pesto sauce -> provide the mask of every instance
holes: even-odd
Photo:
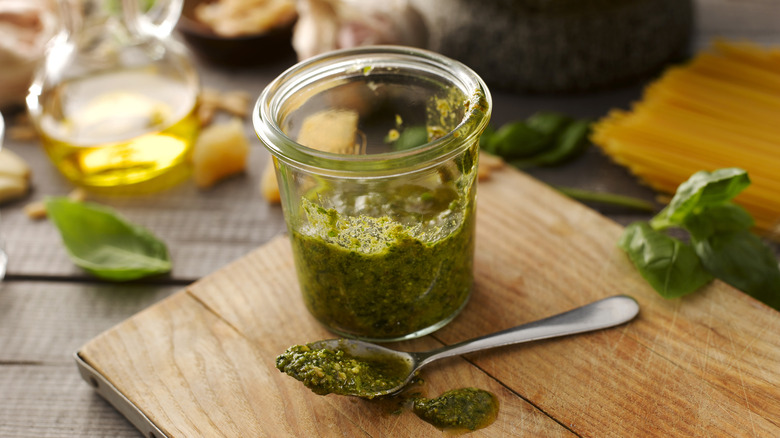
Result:
[[[418,417],[440,429],[460,429],[473,431],[490,425],[497,417],[499,406],[498,398],[493,394],[487,391],[475,388],[462,388],[448,391],[436,398],[432,399],[419,398],[414,400],[413,411]]]
[[[377,356],[376,360],[369,357],[356,357],[343,350],[326,348],[315,348],[313,344],[291,346],[276,359],[276,368],[300,381],[315,393],[320,395],[333,394],[357,396],[369,399],[374,398],[376,393],[395,388],[403,383],[410,370],[410,364],[402,360],[391,360],[385,355]],[[422,397],[419,392],[409,394],[410,389],[406,387],[404,391],[384,400],[400,400],[399,408],[393,410],[394,415],[402,413],[405,406],[411,405],[411,410],[421,419],[442,430],[463,431],[472,431],[486,427],[493,423],[498,416],[499,402],[496,396],[490,392],[475,388],[462,388],[448,391],[433,399]],[[412,379],[410,386],[422,384],[421,378],[417,377]]]
[[[381,198],[371,198],[360,203],[381,212],[399,211],[408,216],[372,215],[342,215],[334,209],[326,209],[306,199],[301,206],[313,226],[305,230],[295,230],[290,234],[299,280],[305,303],[312,314],[327,327],[343,335],[375,340],[399,339],[449,320],[464,306],[471,292],[473,276],[474,220],[472,189],[458,201],[456,188],[438,188],[430,191],[418,186],[405,186]]]
[[[310,345],[297,345],[289,348],[276,359],[276,367],[281,371],[299,380],[307,387],[317,394],[322,395],[333,393],[341,395],[350,395],[373,399],[375,393],[394,388],[403,383],[409,371],[409,364],[401,361],[389,361],[383,356],[381,361],[353,356],[342,350],[334,350],[326,348],[314,348]]]

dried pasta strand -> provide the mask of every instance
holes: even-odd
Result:
[[[780,122],[780,49],[765,48],[746,42],[720,41],[714,43],[711,51],[699,54],[686,65],[670,68],[656,81],[646,88],[641,101],[635,103],[630,111],[613,110],[594,125],[591,140],[617,163],[625,166],[644,183],[658,191],[671,193],[692,174],[700,170],[713,170],[724,167],[740,167],[748,171],[753,184],[735,199],[753,214],[757,228],[773,238],[780,238]]]

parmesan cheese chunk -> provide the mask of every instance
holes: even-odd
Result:
[[[249,144],[243,133],[242,122],[238,119],[234,119],[229,122],[210,125],[201,132],[194,146],[192,155],[193,175],[196,185],[201,188],[207,188],[212,186],[222,179],[245,170],[247,158],[249,151]]]
[[[358,129],[358,112],[350,110],[326,110],[311,115],[304,120],[297,138],[297,142],[307,147],[327,152],[342,154],[358,154],[359,149],[355,141]],[[273,160],[269,159],[261,181],[261,193],[268,202],[280,202],[279,188],[276,180]]]

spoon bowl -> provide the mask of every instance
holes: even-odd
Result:
[[[335,339],[318,341],[307,345],[314,350],[343,351],[346,355],[370,364],[381,364],[389,383],[378,389],[374,388],[370,392],[348,393],[344,394],[368,398],[395,394],[403,389],[408,384],[421,368],[436,360],[502,346],[593,331],[620,325],[633,319],[639,312],[639,305],[632,297],[619,295],[597,301],[563,313],[508,329],[426,352],[402,352],[364,341],[348,339]]]

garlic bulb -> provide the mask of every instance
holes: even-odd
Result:
[[[263,33],[275,28],[280,28],[290,24],[296,19],[296,8],[294,0],[220,0],[212,2],[202,2],[195,7],[194,12],[197,19],[208,26],[217,34],[224,37],[233,37]]]
[[[294,31],[293,46],[300,60],[331,50],[367,45],[392,44],[422,47],[427,46],[428,34],[426,26],[419,12],[406,0],[297,0],[299,18]]]

